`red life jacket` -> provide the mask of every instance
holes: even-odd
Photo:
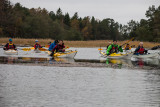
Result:
[[[35,44],[34,48],[35,46],[35,49],[40,48],[41,48],[40,44]]]
[[[112,44],[112,50],[111,48],[110,53],[117,53],[118,51],[118,46],[117,44],[115,48]]]
[[[141,54],[144,54],[144,50],[145,52],[144,48],[140,48],[137,52]]]
[[[66,47],[63,45],[59,45],[59,44],[55,46],[52,51],[54,52],[56,49],[56,52],[60,52],[64,50],[62,49]]]
[[[14,49],[14,46],[12,42],[12,44],[8,43],[7,49]]]

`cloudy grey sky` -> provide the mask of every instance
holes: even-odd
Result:
[[[146,18],[145,15],[146,10],[150,7],[148,6],[155,5],[157,8],[160,4],[160,0],[9,0],[13,3],[17,3],[18,2],[22,4],[24,6],[30,8],[34,7],[35,8],[39,7],[44,8],[45,8],[49,11],[53,11],[56,12],[56,10],[60,7],[64,13],[68,12],[71,16],[76,12],[78,12],[79,16],[82,17],[89,16],[93,16],[96,18],[101,20],[105,18],[112,18],[116,21],[122,24],[125,24],[132,19],[138,21],[143,18]]]

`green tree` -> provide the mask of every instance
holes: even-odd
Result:
[[[71,25],[70,17],[68,13],[66,13],[64,17],[64,24],[65,24],[70,27]]]

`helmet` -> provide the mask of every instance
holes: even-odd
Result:
[[[10,37],[9,42],[12,42],[12,39]]]
[[[35,40],[35,42],[38,42],[38,40]]]

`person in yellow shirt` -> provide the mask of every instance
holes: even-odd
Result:
[[[16,46],[12,43],[12,39],[10,37],[9,41],[10,42],[6,44],[3,49],[5,50],[14,49],[12,50],[17,50]]]
[[[129,44],[127,44],[124,48],[124,50],[130,50],[131,48]]]

